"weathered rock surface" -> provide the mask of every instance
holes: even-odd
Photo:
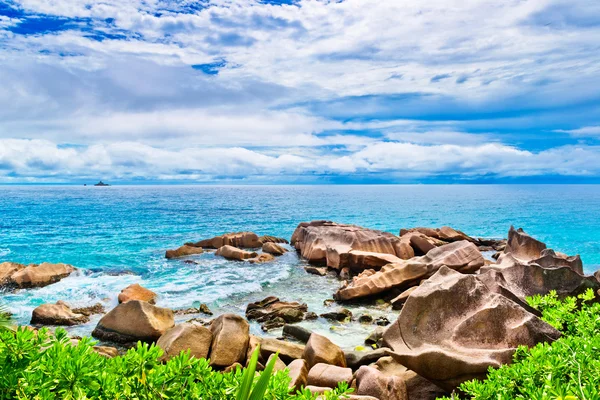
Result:
[[[18,263],[10,262],[2,262],[0,265],[0,287],[12,283],[11,277],[18,271],[24,269],[26,266]]]
[[[321,314],[320,317],[330,320],[341,322],[343,322],[352,319],[352,313],[350,310],[343,308],[338,309],[338,310],[326,313]]]
[[[268,253],[261,253],[256,256],[256,257],[248,259],[248,262],[253,263],[259,264],[274,261],[275,257],[272,255]]]
[[[215,254],[223,257],[230,260],[234,260],[241,261],[257,257],[259,253],[246,251],[229,245],[224,245],[217,250]]]
[[[323,276],[327,275],[328,271],[329,270],[325,267],[320,267],[308,266],[304,268],[306,272],[314,275]]]
[[[287,324],[283,326],[283,335],[293,338],[303,343],[307,343],[312,333],[311,331],[301,326]]]
[[[527,262],[541,257],[541,252],[546,249],[546,245],[525,233],[522,228],[516,229],[511,225],[508,235],[507,245],[503,253],[510,253],[515,258],[521,261]]]
[[[63,303],[60,302],[56,304],[43,304],[35,308],[32,313],[31,325],[45,325],[68,326],[72,326],[89,322],[89,317],[84,315],[75,313],[67,306]]]
[[[349,385],[352,380],[353,374],[351,369],[323,363],[318,363],[309,370],[307,381],[310,386],[337,388],[338,383],[345,382]]]
[[[391,349],[385,348],[378,348],[378,349],[362,351],[345,351],[346,362],[347,366],[355,370],[364,365],[368,365],[374,363],[381,358],[387,356],[387,352]]]
[[[10,278],[10,283],[20,288],[24,288],[43,287],[57,282],[68,276],[75,271],[74,267],[70,265],[59,263],[60,264],[43,263],[38,265],[34,264],[18,270]]]
[[[179,355],[183,351],[190,351],[191,356],[198,358],[208,358],[209,353],[213,337],[210,329],[196,323],[184,323],[175,326],[167,331],[158,339],[157,344],[164,352],[162,359],[167,360]]]
[[[238,362],[244,364],[249,342],[249,323],[243,318],[234,314],[224,314],[213,320],[210,328],[213,338],[210,356],[212,366],[224,368]]]
[[[476,275],[464,275],[442,266],[438,272],[413,292],[406,302],[398,319],[385,333],[383,345],[394,350],[391,354],[398,362],[447,390],[451,390],[465,380],[484,377],[489,367],[496,367],[512,361],[512,355],[519,345],[532,346],[540,342],[551,342],[560,336],[559,332],[514,301],[496,292],[498,289]]]
[[[299,322],[303,320],[308,309],[307,304],[296,302],[282,302],[278,297],[270,296],[258,302],[248,304],[246,311],[246,317],[250,320],[255,320],[263,325],[263,327],[277,320],[282,321],[280,327],[287,323],[292,323]]]
[[[300,344],[271,338],[260,338],[261,351],[261,357],[266,360],[271,355],[279,352],[279,356],[284,363],[289,363],[296,359],[299,359],[303,357],[305,346]]]
[[[310,368],[319,363],[334,365],[346,368],[346,362],[344,352],[336,345],[327,338],[319,334],[313,333],[310,338],[304,350],[302,358],[306,360]]]
[[[145,288],[140,285],[136,283],[129,286],[122,290],[118,296],[118,303],[124,303],[131,300],[136,300],[145,301],[151,304],[155,304],[157,294],[150,290]]]
[[[200,247],[193,246],[189,245],[184,245],[176,249],[171,250],[167,250],[165,254],[165,258],[170,259],[178,258],[192,255],[201,254],[205,251]]]
[[[81,314],[88,317],[92,315],[99,314],[103,314],[106,312],[104,306],[100,303],[93,304],[95,305],[76,308],[72,308],[72,311],[76,314]]]
[[[268,243],[282,243],[287,244],[289,243],[287,239],[268,235],[264,235],[260,237],[259,238],[259,242],[263,244]]]
[[[271,242],[267,242],[262,245],[262,252],[271,254],[275,256],[280,256],[288,252],[288,250],[278,244]]]
[[[442,265],[458,271],[468,273],[475,271],[484,265],[483,257],[475,245],[467,241],[458,241],[432,249],[426,255],[397,263],[387,265],[379,271],[373,273],[368,271],[354,278],[352,282],[345,287],[340,288],[334,297],[338,300],[348,300],[371,296],[386,292],[392,289],[406,289],[417,284],[421,280],[433,275]]]
[[[417,285],[412,287],[404,291],[399,295],[398,296],[391,300],[392,308],[395,309],[401,309],[404,304],[412,292],[417,289]]]
[[[261,248],[262,243],[257,235],[251,232],[237,232],[233,233],[229,233],[209,239],[201,240],[194,245],[198,247],[218,249],[224,246],[230,246],[240,248]]]
[[[356,250],[350,250],[347,255],[344,265],[354,272],[360,272],[366,269],[378,270],[385,265],[402,261],[402,259],[392,254],[388,254]]]
[[[448,392],[414,372],[400,364],[390,356],[380,358],[380,359],[372,366],[380,371],[384,376],[399,376],[405,383],[409,400],[434,400],[448,395]]]
[[[147,302],[136,300],[132,300],[125,303],[120,304],[104,316],[98,323],[91,335],[97,338],[103,340],[121,343],[135,342],[139,340],[145,342],[153,342],[157,340],[169,329],[174,326],[174,318],[172,310],[154,306]]]
[[[289,387],[293,389],[293,391],[299,390],[302,387],[307,385],[308,369],[308,365],[305,359],[296,359],[288,365],[289,374],[291,381]]]
[[[407,400],[408,398],[407,388],[403,379],[397,376],[386,376],[375,368],[367,366],[361,366],[356,373],[356,383],[357,387],[356,394],[361,395],[372,396],[381,400]]]
[[[389,254],[401,258],[402,253],[400,238],[392,234],[351,225],[340,224],[328,221],[315,221],[299,224],[292,237],[291,243],[300,253],[309,262],[328,266],[335,269],[339,269],[350,266],[351,261],[350,250],[358,250],[367,252]],[[355,270],[363,270],[360,265],[352,265]]]

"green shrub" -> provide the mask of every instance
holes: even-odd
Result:
[[[463,398],[483,400],[491,399],[498,400],[520,399],[535,400],[549,399],[562,400],[600,400],[600,306],[592,290],[588,290],[584,295],[559,300],[555,292],[542,296],[535,296],[527,300],[530,305],[542,312],[544,320],[562,332],[563,336],[552,344],[541,343],[530,349],[523,346],[516,351],[513,364],[490,370],[485,381],[474,380],[463,383],[459,389],[464,394]]]
[[[78,399],[144,400],[165,399],[250,399],[238,396],[244,380],[254,387],[252,400],[262,399],[275,400],[308,400],[317,397],[306,390],[293,394],[288,389],[290,379],[286,371],[272,372],[268,370],[260,374],[241,369],[226,373],[213,371],[207,360],[190,357],[189,353],[183,353],[165,363],[161,363],[162,350],[156,346],[138,343],[137,348],[129,350],[125,355],[111,359],[100,356],[93,349],[94,342],[87,337],[73,347],[65,330],[59,329],[52,335],[45,329],[35,332],[21,328],[16,331],[0,330],[0,399]],[[326,395],[329,400],[341,398],[351,391],[344,385]]]

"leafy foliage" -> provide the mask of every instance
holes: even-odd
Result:
[[[7,330],[12,330],[12,320],[11,315],[9,311],[4,305],[0,304],[0,331]]]
[[[589,289],[585,294],[560,300],[554,291],[545,296],[535,296],[527,300],[530,305],[542,312],[542,319],[562,332],[563,336],[552,344],[541,343],[530,349],[523,346],[515,352],[513,364],[490,370],[485,381],[474,380],[463,383],[460,387],[466,398],[486,400],[510,400],[514,399],[541,400],[549,399],[558,400],[600,400],[600,304],[593,291]]]
[[[274,372],[272,365],[260,374],[241,369],[226,373],[214,372],[206,359],[195,359],[185,352],[165,363],[161,363],[162,350],[156,346],[138,343],[137,348],[129,350],[125,355],[111,359],[102,357],[93,350],[94,341],[84,337],[77,345],[72,345],[66,331],[59,329],[52,335],[45,329],[35,332],[20,327],[16,332],[0,330],[0,399],[70,400],[99,399],[124,400],[193,399],[312,400],[317,397],[306,390],[291,394],[289,388],[290,378],[286,370]],[[343,398],[350,392],[345,384],[325,395],[328,400]],[[254,390],[245,392],[247,397],[240,397],[240,389],[247,380]]]

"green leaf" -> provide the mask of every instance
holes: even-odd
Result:
[[[279,352],[277,352],[274,357],[272,357],[261,374],[259,379],[254,389],[253,390],[249,400],[262,400],[266,391],[274,369],[276,363],[278,359]]]

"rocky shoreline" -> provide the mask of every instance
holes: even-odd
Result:
[[[262,366],[277,351],[280,355],[279,368],[289,368],[295,386],[308,385],[314,392],[322,392],[344,381],[356,386],[358,394],[380,399],[431,399],[450,392],[465,380],[484,377],[488,368],[510,362],[517,346],[555,341],[561,334],[539,318],[539,314],[525,303],[525,297],[555,291],[562,297],[580,294],[587,289],[600,290],[600,271],[594,276],[584,276],[581,258],[556,252],[519,229],[510,228],[507,239],[474,238],[450,227],[401,229],[399,235],[328,221],[314,221],[299,224],[290,240],[247,232],[228,233],[212,238],[186,243],[176,249],[166,251],[165,258],[193,262],[192,257],[209,251],[220,257],[244,263],[269,263],[289,251],[288,242],[309,265],[305,272],[316,276],[336,275],[341,285],[327,301],[332,310],[318,315],[304,303],[272,296],[247,304],[244,317],[229,313],[213,316],[206,305],[191,310],[176,310],[160,307],[160,296],[138,284],[129,285],[118,294],[119,305],[105,314],[101,304],[73,310],[64,302],[41,305],[33,311],[31,323],[34,327],[62,325],[71,326],[89,321],[90,315],[103,314],[92,334],[106,345],[97,349],[102,355],[113,356],[137,341],[156,342],[169,358],[188,348],[195,357],[209,357],[214,368],[225,370],[245,364],[253,350],[260,344]],[[29,266],[7,262],[0,264],[0,289],[19,290],[50,285],[74,273],[77,269],[70,265],[45,263]],[[344,351],[325,336],[309,331],[297,323],[320,318],[343,324],[354,323],[372,327],[372,334],[365,338],[365,347]],[[375,318],[367,313],[355,316],[346,306],[357,303],[394,308],[401,313]],[[265,332],[282,329],[284,334],[278,339],[251,335],[248,321],[257,321]],[[175,315],[200,314],[201,316],[176,325]]]

